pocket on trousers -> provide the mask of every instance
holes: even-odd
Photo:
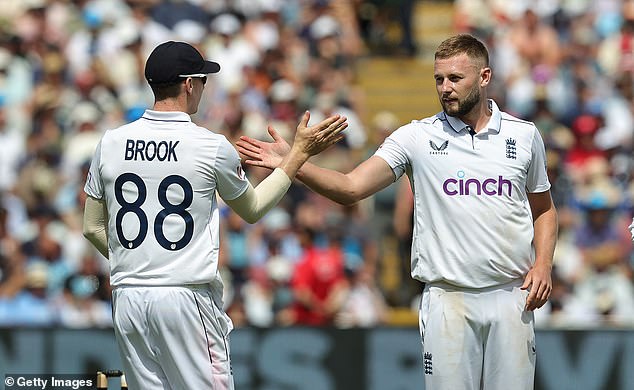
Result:
[[[433,311],[440,309],[440,302],[439,297],[443,291],[437,288],[431,287],[424,291],[421,297],[421,302],[419,312],[419,328],[422,342],[426,338],[424,338],[426,329],[429,325],[430,318]]]

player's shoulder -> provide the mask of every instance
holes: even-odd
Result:
[[[228,141],[227,137],[223,134],[214,131],[204,127],[196,124],[192,122],[190,126],[189,125],[185,131],[190,132],[192,136],[196,139],[205,140],[216,141],[214,142]]]
[[[410,124],[420,126],[431,126],[438,127],[438,126],[442,127],[447,123],[447,119],[445,114],[441,111],[431,116],[424,118],[410,121]]]
[[[531,132],[536,130],[536,126],[533,122],[519,118],[508,113],[500,110],[501,120],[501,127],[506,128],[512,129],[515,131],[524,131]]]
[[[192,122],[184,123],[179,128],[173,129],[181,135],[188,135],[184,138],[190,139],[194,142],[200,142],[213,141],[217,142],[228,141],[226,137],[222,134],[214,132],[204,127],[198,125]],[[144,132],[151,129],[151,126],[146,119],[142,117],[134,121],[106,131],[104,133],[104,137],[108,137],[117,138],[122,137],[141,136],[151,134]]]
[[[141,119],[131,122],[123,124],[115,128],[111,128],[104,131],[104,138],[121,136],[124,135],[128,135],[141,127],[140,123]]]
[[[117,144],[118,140],[125,136],[125,134],[129,134],[130,129],[129,124],[125,124],[115,128],[111,128],[104,130],[100,142],[101,148],[106,148],[110,145]]]
[[[412,132],[419,133],[422,131],[428,131],[439,128],[442,128],[447,125],[447,121],[445,116],[441,112],[431,116],[420,119],[416,119],[400,127],[397,131],[404,132]]]

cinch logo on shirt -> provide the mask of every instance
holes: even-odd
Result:
[[[504,179],[501,175],[497,178],[487,178],[482,181],[475,178],[464,178],[465,174],[464,171],[458,171],[457,175],[458,179],[452,178],[448,179],[443,182],[443,190],[447,195],[452,196],[461,195],[459,196],[478,195],[498,196],[505,195],[511,196],[512,190],[512,184],[510,180]]]

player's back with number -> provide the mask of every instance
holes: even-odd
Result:
[[[218,229],[213,229],[219,222],[215,191],[219,190],[222,196],[232,199],[244,191],[247,183],[238,163],[227,150],[232,147],[225,137],[195,125],[185,115],[147,111],[143,118],[130,124],[106,132],[97,150],[99,163],[91,168],[90,185],[95,187],[96,193],[103,193],[107,202],[109,237],[116,238],[110,240],[112,285],[171,285],[207,283],[215,277],[217,266]]]

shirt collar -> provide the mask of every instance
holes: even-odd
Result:
[[[146,109],[142,117],[142,118],[150,120],[158,121],[175,122],[191,122],[191,118],[190,115],[184,112],[176,111],[158,111]]]
[[[488,98],[488,104],[489,108],[492,112],[492,116],[487,124],[486,128],[495,132],[499,133],[501,125],[501,113],[496,103],[492,100]],[[450,116],[443,112],[444,115],[450,125],[455,132],[459,133],[468,126],[461,120],[455,117]]]

